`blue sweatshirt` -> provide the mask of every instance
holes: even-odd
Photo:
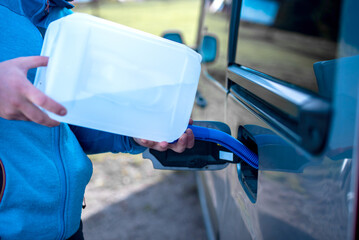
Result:
[[[0,239],[67,239],[78,230],[80,222],[84,192],[92,173],[92,164],[85,153],[118,152],[140,153],[145,149],[136,144],[132,138],[68,125],[62,123],[59,127],[50,128],[32,122],[18,121],[11,121],[0,118]],[[40,29],[45,29],[51,21],[71,13],[71,6],[66,0],[0,0],[0,62],[22,56],[40,55],[43,38],[40,33]],[[28,79],[33,82],[35,71],[34,69],[28,72]]]

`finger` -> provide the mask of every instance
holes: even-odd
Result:
[[[160,142],[151,141],[143,139],[139,139],[139,144],[142,146],[146,147],[159,151],[163,151],[167,150],[168,146],[168,143],[166,142],[162,142],[158,143]],[[137,141],[138,141],[138,139],[134,140]]]
[[[50,118],[49,117],[49,116],[34,105],[32,103],[28,102],[27,102],[23,104],[21,109],[20,110],[22,111],[26,118],[30,119],[29,120],[42,125],[50,127],[58,126],[60,123]]]
[[[159,151],[166,151],[168,149],[169,143],[164,141],[163,142],[159,142],[158,145]]]
[[[144,139],[139,139],[140,143],[140,144],[144,146],[148,144],[149,141]],[[136,140],[137,140],[137,139],[136,138]]]
[[[187,134],[183,134],[178,140],[175,144],[171,144],[169,147],[169,148],[178,153],[182,153],[186,148],[188,139],[187,138]]]
[[[191,129],[187,129],[186,131],[187,137],[188,135],[187,140],[188,138],[187,143],[187,148],[192,148],[194,146],[195,142],[195,138],[192,130]]]
[[[191,119],[189,119],[189,125],[193,125],[193,120]]]
[[[5,113],[0,116],[8,120],[24,120],[26,121],[27,119],[25,115],[19,111],[14,111],[10,113],[8,112]]]
[[[153,143],[151,147],[153,149],[159,151],[166,151],[168,149],[168,145],[170,145],[166,142],[151,142]]]
[[[24,114],[20,113],[20,114],[16,116],[17,117],[13,119],[15,120],[28,121],[29,121],[29,120]]]
[[[139,140],[141,141],[141,145],[145,147],[152,148],[153,148],[156,142],[143,139]]]
[[[36,68],[42,66],[47,66],[48,62],[48,57],[42,56],[30,56],[28,57],[21,57],[17,59],[16,60],[20,63],[23,68],[28,69]]]
[[[29,121],[31,120],[24,115],[22,115],[22,116],[19,120],[25,121]]]
[[[47,96],[38,89],[29,83],[29,85],[25,88],[25,92],[24,94],[30,102],[31,102],[45,109],[58,115],[63,116],[67,114],[66,108],[49,97]]]

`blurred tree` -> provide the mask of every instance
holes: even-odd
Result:
[[[100,16],[99,5],[99,1],[101,0],[91,0],[90,2],[92,10],[92,14],[99,17]]]

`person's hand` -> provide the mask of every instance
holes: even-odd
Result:
[[[52,119],[45,113],[36,106],[39,106],[54,113],[62,116],[66,114],[66,110],[64,107],[47,96],[31,84],[31,83],[27,78],[27,73],[29,69],[36,68],[42,66],[47,66],[48,58],[41,56],[33,56],[29,57],[22,57],[2,62],[0,62],[0,117],[10,120],[19,120],[32,121],[45,126],[51,127],[59,125],[60,123]]]
[[[193,133],[191,129],[187,129],[184,134],[182,134],[180,138],[176,142],[171,144],[167,142],[163,141],[164,142],[158,142],[141,139],[134,138],[134,139],[139,145],[153,149],[159,151],[165,151],[169,149],[170,149],[178,153],[182,153],[185,149],[190,148],[194,146],[195,141]],[[189,123],[190,125],[193,123],[192,118]]]

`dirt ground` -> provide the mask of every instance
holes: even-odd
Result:
[[[199,239],[206,239],[205,231],[198,197],[194,172],[179,172],[159,170],[154,170],[150,161],[142,159],[142,155],[114,154],[103,154],[89,157],[93,160],[94,172],[85,194],[87,207],[83,211],[84,234],[86,240],[149,239],[164,240]]]

